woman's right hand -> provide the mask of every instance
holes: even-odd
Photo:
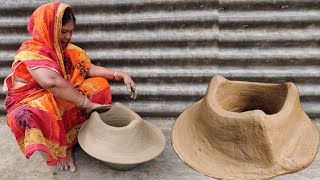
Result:
[[[91,113],[95,111],[99,113],[102,113],[107,111],[113,106],[110,104],[103,104],[91,103],[93,104],[91,108],[87,109],[86,109],[88,114],[90,115]]]
[[[93,112],[96,111],[99,113],[101,113],[109,110],[112,106],[111,104],[102,104],[94,103],[85,96],[84,98],[85,98],[81,104],[81,105],[77,106],[79,107],[86,110],[89,115]]]

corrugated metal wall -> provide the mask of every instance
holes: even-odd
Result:
[[[292,81],[299,87],[303,109],[312,117],[319,117],[320,113],[320,51],[319,47],[320,31],[320,0],[220,0],[219,7],[219,70],[221,74],[234,79],[267,82],[277,82]]]
[[[142,116],[162,117],[177,116],[189,105],[202,98],[210,80],[214,75],[219,74],[233,80],[242,80],[268,82],[278,82],[291,81],[295,83],[300,90],[304,110],[312,117],[320,117],[320,62],[319,39],[320,1],[316,0],[205,0],[102,0],[89,1],[62,1],[73,6],[77,20],[77,28],[74,34],[73,42],[87,51],[93,62],[111,68],[128,72],[136,81],[139,95],[137,101],[130,100],[124,85],[120,83],[111,83],[114,101],[118,101],[128,105]],[[0,78],[1,82],[8,73],[14,54],[21,42],[29,38],[26,29],[28,19],[35,8],[46,1],[25,0],[20,2],[8,1],[4,1],[0,6],[0,64],[1,71]],[[2,106],[0,110],[3,115],[5,112]],[[1,94],[1,103],[5,95]]]

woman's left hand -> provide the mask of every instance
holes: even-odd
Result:
[[[125,84],[126,85],[129,92],[130,96],[132,99],[136,99],[137,95],[137,93],[136,86],[134,82],[131,78],[130,76],[125,73],[124,72],[123,79],[123,80]]]
[[[130,96],[132,99],[136,99],[137,95],[136,85],[129,75],[125,73],[120,71],[116,71],[99,66],[93,65],[95,64],[90,64],[90,68],[88,73],[87,76],[90,77],[103,77],[110,80],[114,80],[119,81],[123,80],[129,92]]]

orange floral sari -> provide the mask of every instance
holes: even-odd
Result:
[[[69,5],[57,2],[45,4],[35,10],[30,19],[28,25],[28,31],[34,38],[23,43],[17,52],[12,65],[12,71],[5,81],[5,87],[8,91],[5,101],[7,123],[16,137],[19,147],[28,159],[35,151],[40,151],[46,153],[46,160],[48,165],[56,165],[58,162],[66,160],[66,150],[72,148],[77,141],[77,137],[78,131],[81,125],[87,118],[87,113],[73,104],[62,99],[56,97],[41,87],[31,76],[26,67],[33,69],[38,68],[47,68],[57,72],[76,89],[94,102],[102,104],[111,104],[111,94],[109,84],[104,78],[98,77],[85,79],[90,68],[90,60],[86,53],[81,49],[73,44],[69,44],[65,51],[62,50],[60,42],[60,36],[62,24],[62,18],[64,11]],[[17,88],[12,88],[13,77],[19,77],[29,81],[27,85]]]

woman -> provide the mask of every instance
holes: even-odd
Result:
[[[5,105],[7,113],[7,122],[15,136],[21,150],[28,159],[35,152],[43,152],[46,156],[46,163],[51,166],[57,165],[61,170],[68,169],[73,173],[76,169],[72,154],[72,148],[77,141],[77,137],[78,131],[83,121],[87,119],[88,113],[96,108],[109,108],[112,102],[110,88],[107,80],[114,80],[123,81],[130,92],[131,98],[135,99],[137,95],[134,81],[124,72],[115,71],[91,64],[90,60],[86,53],[78,47],[70,43],[76,20],[73,14],[70,6],[59,2],[55,2],[42,5],[34,11],[28,23],[28,31],[34,38],[23,43],[17,52],[12,65],[12,71],[5,81],[5,86],[8,91],[5,101]]]

